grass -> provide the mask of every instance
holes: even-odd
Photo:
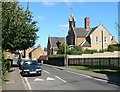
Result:
[[[119,76],[120,78],[120,71],[118,70],[105,68],[95,67],[81,66],[68,66],[68,68],[72,68],[76,69],[81,70],[91,71],[96,73],[100,73],[113,76]]]

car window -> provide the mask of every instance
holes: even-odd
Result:
[[[31,61],[30,65],[39,65],[37,61]]]

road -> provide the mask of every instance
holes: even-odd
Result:
[[[86,76],[83,76],[76,73],[65,70],[55,68],[48,65],[42,65],[43,70],[42,72],[42,76],[35,76],[21,77],[24,78],[25,83],[27,83],[28,89],[31,90],[118,90],[118,86],[111,84],[110,84],[105,81],[94,79],[90,77]]]

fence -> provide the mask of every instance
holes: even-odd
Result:
[[[44,61],[45,64],[47,64],[59,66],[64,66],[64,57],[60,58],[56,58],[52,57],[54,58],[48,58],[48,61]]]
[[[100,67],[105,66],[111,68],[120,68],[120,57],[108,57],[104,58],[69,58],[68,61],[68,65],[79,65],[92,66],[99,66]]]

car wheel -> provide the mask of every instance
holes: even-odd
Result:
[[[40,76],[41,76],[41,73],[37,74]]]
[[[22,70],[22,73],[21,73],[24,78],[25,75],[23,71]]]

